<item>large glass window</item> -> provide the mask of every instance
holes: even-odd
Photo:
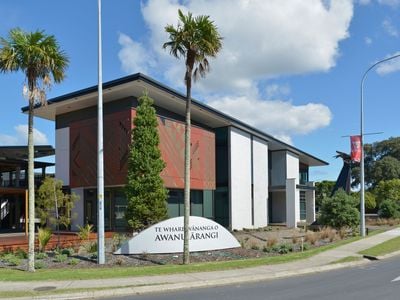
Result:
[[[306,220],[306,196],[305,191],[300,191],[300,219],[302,220]]]
[[[300,164],[300,170],[299,174],[300,184],[305,185],[309,180],[309,173],[308,166],[303,164]]]
[[[127,200],[124,192],[122,188],[105,188],[104,207],[104,225],[106,231],[125,231],[128,229],[127,222],[125,216],[127,205]],[[96,228],[97,224],[97,189],[85,189],[84,196],[84,209],[85,223],[93,224]]]
[[[190,194],[191,196],[191,201],[190,214],[193,216],[200,216],[210,218],[214,218],[214,209],[213,190],[191,190]],[[168,205],[168,215],[170,218],[184,215],[184,190],[173,190],[169,190]]]
[[[229,172],[228,174],[229,166],[228,139],[228,127],[216,128],[216,187],[217,187],[214,193],[214,205],[215,209],[214,214],[215,221],[224,226],[229,227]]]

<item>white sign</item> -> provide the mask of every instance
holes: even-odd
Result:
[[[141,232],[124,244],[113,254],[120,254],[165,253],[179,253],[183,252],[183,242],[184,238],[183,217],[176,217],[158,223]],[[216,250],[241,247],[239,243],[233,235],[229,231],[219,224],[211,220],[200,217],[190,216],[189,221],[189,252]]]

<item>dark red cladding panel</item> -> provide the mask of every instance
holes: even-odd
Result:
[[[93,118],[70,123],[70,187],[88,187],[97,185],[97,119]],[[127,162],[129,151],[131,128],[130,111],[125,111],[104,115],[104,136],[103,140],[104,154],[104,175],[105,185],[121,185],[126,181],[127,167]]]
[[[127,166],[132,122],[136,112],[133,108],[131,112],[127,111],[104,115],[104,167],[105,185],[122,185],[126,183]],[[70,187],[88,187],[97,185],[97,119],[94,118],[75,122],[70,124]],[[185,127],[183,123],[159,117],[160,148],[163,158],[167,165],[161,175],[167,188],[184,189],[184,133]],[[215,189],[215,136],[213,132],[192,126],[191,133],[191,189]]]

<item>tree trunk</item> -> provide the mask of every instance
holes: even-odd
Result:
[[[186,101],[186,113],[185,136],[185,160],[184,183],[184,235],[183,258],[183,264],[190,264],[189,249],[189,227],[190,205],[190,166],[191,156],[190,158],[191,144],[191,77],[192,73],[190,68],[187,68],[185,79],[186,79],[187,94]]]
[[[28,227],[28,271],[33,272],[35,271],[34,262],[35,224],[35,202],[34,179],[34,151],[33,130],[34,102],[32,98],[32,91],[30,88],[29,99],[29,103],[28,126],[28,208],[29,206],[28,215],[29,222]]]

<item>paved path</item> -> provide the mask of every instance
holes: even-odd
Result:
[[[367,263],[367,261],[360,261],[342,264],[329,264],[347,256],[358,256],[358,252],[400,235],[400,227],[392,230],[379,234],[329,250],[309,258],[288,263],[272,265],[266,265],[250,268],[233,270],[193,273],[151,276],[87,280],[46,281],[40,282],[2,282],[0,285],[0,292],[9,291],[26,291],[51,287],[57,289],[70,289],[111,288],[106,290],[82,292],[78,294],[60,295],[54,295],[47,297],[41,296],[40,299],[80,299],[104,296],[123,295],[159,291],[164,291],[197,287],[213,286],[264,280],[325,271],[358,264]],[[21,300],[25,298],[17,298]]]

